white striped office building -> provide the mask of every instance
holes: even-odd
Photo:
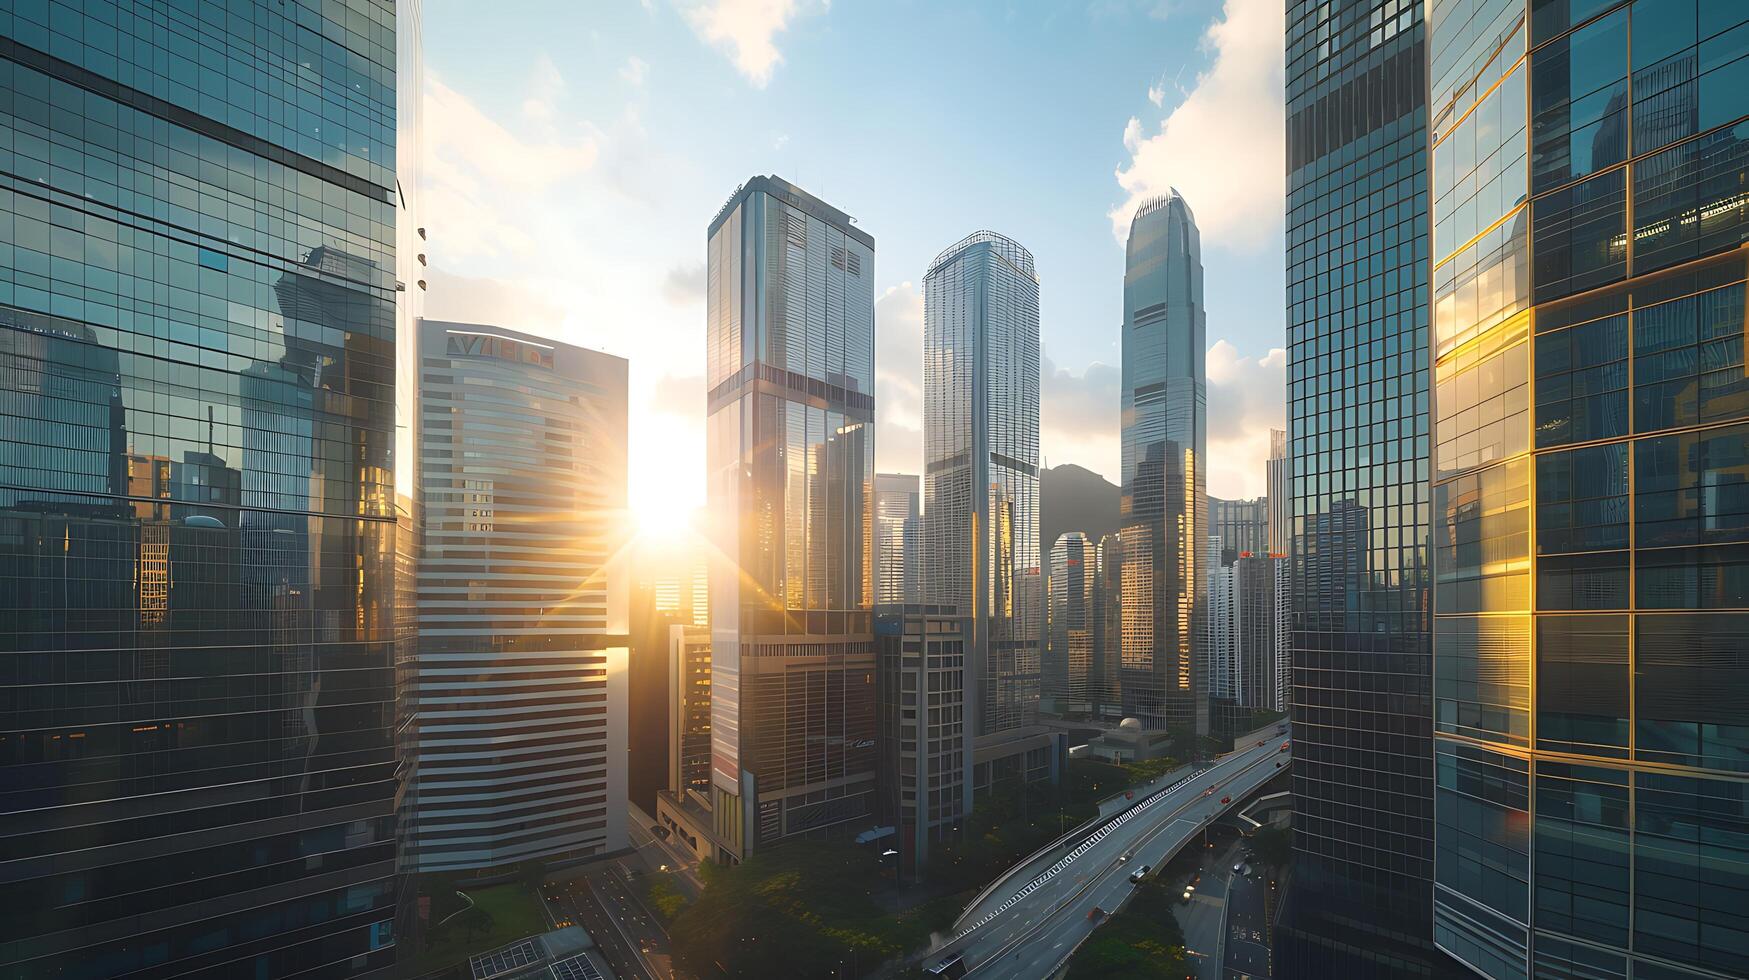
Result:
[[[619,548],[626,496],[626,360],[496,327],[425,320],[420,329],[422,548],[419,567],[419,653],[413,698],[416,751],[404,834],[420,872],[502,867],[533,859],[584,857],[622,848],[625,841],[628,587]]]

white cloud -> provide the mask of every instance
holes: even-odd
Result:
[[[756,86],[762,88],[768,83],[775,68],[783,59],[775,43],[775,36],[789,25],[801,5],[799,0],[702,0],[684,8],[686,18],[702,40],[729,53],[737,69]]]
[[[631,488],[635,497],[692,506],[703,498],[703,412],[662,411],[663,399],[674,396],[675,380],[697,377],[704,369],[702,304],[687,281],[686,268],[704,257],[697,216],[720,201],[720,192],[677,191],[691,162],[651,137],[638,117],[644,90],[621,91],[617,107],[608,91],[590,91],[588,109],[600,124],[583,113],[581,92],[567,92],[564,77],[536,61],[522,91],[455,91],[446,79],[427,73],[427,165],[423,190],[426,213],[432,215],[430,250],[437,264],[466,276],[433,277],[430,314],[511,326],[630,359]],[[617,233],[633,227],[645,230],[634,237]],[[679,302],[660,301],[679,290]],[[670,285],[670,270],[683,269]]]
[[[521,108],[525,117],[536,122],[550,123],[558,109],[558,104],[565,94],[566,84],[562,74],[549,56],[543,52],[537,56],[533,66],[533,77]]]
[[[1163,80],[1150,86],[1147,93],[1148,100],[1156,107],[1162,107],[1163,105],[1166,92]],[[1126,146],[1128,141],[1126,129]],[[1132,117],[1132,122],[1135,121]]]
[[[1151,136],[1139,118],[1130,118],[1122,138],[1131,159],[1114,174],[1127,197],[1108,214],[1120,243],[1127,235],[1130,218],[1141,201],[1175,187],[1183,193],[1196,216],[1204,244],[1262,251],[1278,243],[1283,222],[1285,135],[1282,38],[1284,11],[1281,0],[1225,0],[1223,15],[1208,26],[1201,43],[1214,59],[1179,103],[1166,113]],[[1156,104],[1164,103],[1164,88]]]
[[[1265,492],[1265,466],[1269,450],[1269,429],[1284,427],[1286,350],[1273,347],[1261,358],[1243,356],[1232,344],[1222,338],[1208,349],[1206,365],[1208,425],[1207,430],[1207,454],[1209,462],[1207,493],[1228,499],[1257,497]]]
[[[1114,483],[1119,481],[1121,449],[1120,400],[1121,371],[1116,367],[1098,362],[1091,363],[1079,375],[1057,366],[1048,356],[1042,359],[1040,445],[1043,462],[1051,466],[1073,462],[1099,474]]]
[[[425,315],[432,319],[474,323],[487,323],[544,335],[553,335],[565,320],[565,310],[547,291],[512,280],[474,277],[459,275],[434,266],[428,275],[429,289],[425,299]]]
[[[648,78],[649,64],[637,56],[629,56],[619,72],[619,77],[633,86],[642,86]]]
[[[424,113],[427,149],[424,192],[426,213],[434,216],[433,232],[441,237],[441,247],[433,247],[450,258],[494,256],[532,250],[537,242],[526,227],[509,217],[499,203],[506,198],[537,198],[559,182],[587,171],[594,165],[600,151],[596,134],[588,131],[526,138],[513,133],[435,75],[428,72]],[[552,91],[537,80],[536,91],[522,104],[526,114],[533,105],[550,106],[543,93]]]
[[[908,281],[889,288],[878,297],[875,307],[876,379],[876,445],[877,470],[884,472],[921,473],[923,418],[922,361],[923,300],[919,287]]]
[[[662,292],[666,301],[679,306],[695,306],[701,310],[707,292],[707,270],[705,262],[701,261],[677,264],[669,269],[663,283]]]

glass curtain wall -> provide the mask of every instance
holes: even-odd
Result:
[[[1432,5],[1435,623],[1437,770],[1436,941],[1483,976],[1720,977],[1740,975],[1749,940],[1742,909],[1749,889],[1749,479],[1749,386],[1744,367],[1749,189],[1749,6],[1715,0],[1439,2]]]

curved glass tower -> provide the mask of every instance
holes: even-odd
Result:
[[[1040,330],[1038,282],[1031,253],[1013,240],[992,232],[979,230],[942,252],[929,266],[924,278],[925,498],[925,552],[922,574],[926,602],[953,606],[972,619],[967,645],[979,694],[973,698],[976,734],[989,734],[1036,721],[1040,689],[1040,636],[1043,620],[1038,513]]]
[[[1120,530],[1122,538],[1120,672],[1123,712],[1152,729],[1180,727],[1206,731],[1207,719],[1194,648],[1200,629],[1206,573],[1200,545],[1207,527],[1204,459],[1206,435],[1205,318],[1199,232],[1189,206],[1175,190],[1144,203],[1134,216],[1127,244],[1122,349],[1122,440]]]

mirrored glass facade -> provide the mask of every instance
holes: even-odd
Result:
[[[1031,724],[1037,721],[1041,691],[1045,574],[1040,561],[1039,502],[1040,339],[1039,288],[1032,254],[1018,243],[993,232],[979,230],[937,255],[924,276],[924,460],[925,525],[922,576],[925,601],[970,613],[965,647],[971,663],[975,735],[987,735]]]
[[[1434,721],[1437,735],[1436,942],[1485,977],[1738,977],[1749,952],[1749,701],[1749,387],[1744,367],[1749,189],[1749,6],[1721,0],[1441,0],[1431,5],[1434,437]]]
[[[1206,485],[1206,327],[1199,231],[1187,202],[1175,191],[1144,203],[1133,218],[1127,242],[1122,335],[1120,530],[1122,549],[1120,682],[1123,714],[1154,730],[1170,727],[1207,732],[1207,702],[1200,664],[1208,573],[1203,547],[1208,528]]]
[[[921,501],[920,480],[915,474],[882,474],[876,476],[875,503],[875,541],[876,605],[895,605],[914,604],[920,601],[921,590],[920,577]]]
[[[849,216],[777,177],[754,177],[739,189],[709,226],[707,274],[707,493],[713,546],[727,561],[711,561],[712,699],[712,812],[718,839],[735,843],[738,858],[766,843],[864,821],[875,813],[875,659],[871,615],[874,585],[873,308],[874,241]]]
[[[1095,704],[1097,679],[1093,662],[1094,618],[1099,614],[1093,600],[1098,564],[1095,544],[1079,531],[1061,535],[1050,550],[1048,570],[1047,643],[1042,671],[1049,711],[1085,713]]]
[[[418,660],[410,697],[416,707],[416,752],[410,766],[408,864],[418,872],[503,868],[536,858],[581,858],[624,849],[627,783],[629,557],[624,550],[627,496],[627,363],[625,359],[495,326],[424,320],[419,323],[422,527],[418,572]]]
[[[1288,453],[1291,493],[1291,633],[1295,866],[1276,949],[1276,973],[1286,977],[1422,978],[1457,969],[1431,946],[1433,827],[1432,677],[1428,566],[1427,140],[1423,4],[1412,0],[1366,0],[1344,4],[1291,0],[1286,4]]]
[[[389,971],[395,958],[395,738],[396,592],[397,40],[395,4],[381,0],[172,7],[98,1],[73,5],[29,2],[0,5],[0,674],[8,696],[0,725],[1,975],[73,977],[340,976]]]

